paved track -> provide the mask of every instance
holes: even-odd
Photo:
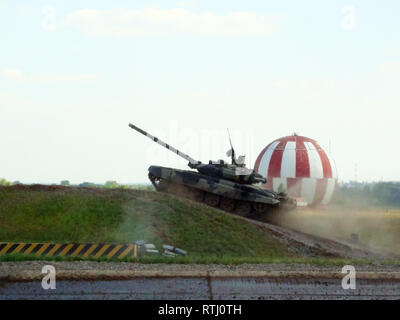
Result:
[[[26,282],[8,282],[4,281],[0,283],[0,299],[185,299],[315,299],[400,299],[400,281],[374,280],[358,280],[356,290],[345,290],[341,288],[341,279],[286,279],[248,278],[220,278],[201,277],[197,278],[138,278],[130,280],[96,281],[73,281],[63,280],[57,281],[56,290],[43,290],[40,281]]]

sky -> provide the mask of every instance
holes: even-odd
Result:
[[[400,119],[400,1],[287,1],[207,1],[192,0],[180,1],[0,1],[0,178],[27,183],[57,183],[65,179],[75,183],[86,181],[100,183],[111,179],[123,183],[147,183],[147,167],[153,164],[186,169],[187,162],[129,128],[127,123],[133,123],[198,160],[227,159],[225,153],[229,148],[228,127],[237,153],[247,155],[247,164],[252,168],[257,156],[266,145],[277,138],[295,133],[315,139],[335,160],[340,181],[400,181],[399,123]]]

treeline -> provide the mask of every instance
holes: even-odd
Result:
[[[372,206],[379,207],[391,207],[400,208],[400,182],[378,182],[366,183],[351,182],[339,185],[332,200],[332,205],[345,205],[350,207],[354,206],[367,208]]]
[[[62,186],[81,187],[106,188],[110,189],[112,188],[135,189],[139,189],[152,190],[153,186],[149,184],[120,184],[116,181],[113,180],[107,181],[103,184],[99,184],[90,182],[83,182],[79,184],[71,184],[69,180],[63,180],[58,184]],[[1,177],[0,182],[0,186],[8,186],[22,184],[22,183],[18,181],[11,182]]]
[[[22,184],[18,181],[10,182],[3,178],[0,178],[0,186],[9,186],[11,185]]]
[[[101,188],[112,189],[118,188],[127,189],[142,189],[149,190],[153,189],[153,186],[149,184],[120,184],[116,181],[113,180],[107,181],[103,184],[98,184],[89,182],[85,182],[75,185],[70,184],[68,180],[64,180],[60,182],[60,185],[67,186],[89,187]]]

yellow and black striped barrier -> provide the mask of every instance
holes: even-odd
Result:
[[[72,256],[102,258],[109,258],[107,259],[116,258],[121,259],[127,257],[137,257],[137,244],[95,244],[91,243],[87,244],[67,243],[62,244],[58,243],[20,243],[8,242],[6,243],[0,243],[0,255],[9,254],[24,254],[26,255],[30,254],[42,256]]]

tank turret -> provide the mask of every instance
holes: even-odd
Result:
[[[239,156],[236,160],[235,153],[230,140],[231,148],[226,154],[231,157],[231,165],[222,160],[214,161],[211,160],[206,164],[192,158],[186,154],[173,147],[132,124],[128,126],[135,130],[174,153],[188,161],[189,161],[188,166],[192,169],[196,169],[201,174],[216,178],[225,179],[236,183],[247,184],[266,183],[266,178],[251,169],[245,167],[244,156]]]

